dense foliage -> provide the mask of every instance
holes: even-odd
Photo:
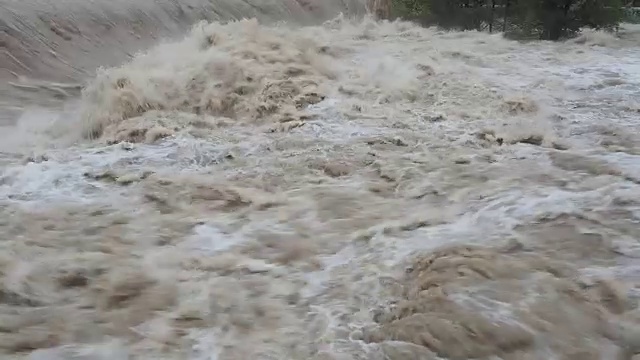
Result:
[[[426,25],[436,25],[448,29],[502,31],[511,36],[535,38],[553,40],[569,37],[577,33],[581,27],[589,27],[597,29],[615,29],[625,14],[624,5],[621,0],[393,0],[395,15],[418,21]]]
[[[640,24],[640,7],[628,7],[623,10],[624,15],[623,16],[623,21],[628,23],[639,24]],[[638,5],[640,5],[640,1],[639,0]]]

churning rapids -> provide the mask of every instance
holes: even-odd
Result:
[[[239,0],[198,7],[198,1],[114,1],[108,10],[105,4],[1,0],[0,11],[1,110],[5,124],[0,135],[0,351],[2,358],[43,360],[206,359],[488,359],[631,360],[640,349],[640,27],[625,26],[617,36],[592,31],[565,43],[520,43],[479,32],[445,32],[401,22],[377,22],[364,18],[360,2],[271,1],[269,10]],[[261,20],[198,23],[184,39],[175,36],[199,19],[215,20],[201,14],[227,19],[255,16]],[[161,38],[171,39],[134,56]]]

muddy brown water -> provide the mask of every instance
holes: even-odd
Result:
[[[445,32],[401,22],[376,22],[362,17],[365,8],[358,2],[230,2],[103,2],[54,4],[33,1],[0,3],[3,32],[1,100],[5,123],[0,144],[0,354],[8,359],[631,359],[640,349],[638,306],[640,170],[638,133],[640,69],[639,28],[627,24],[618,35],[587,31],[580,39],[562,43],[516,43],[491,34]],[[183,35],[199,18],[214,22],[199,24]]]

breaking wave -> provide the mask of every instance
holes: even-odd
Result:
[[[4,108],[13,108],[12,116],[4,114],[4,121],[14,119],[23,103],[39,104],[49,106],[60,103],[56,100],[75,97],[86,79],[94,76],[96,68],[103,66],[115,66],[131,58],[138,52],[158,42],[179,39],[198,21],[228,21],[255,18],[264,23],[275,23],[286,20],[290,24],[305,25],[319,23],[343,13],[348,16],[362,17],[365,13],[363,1],[357,0],[332,0],[324,1],[302,0],[281,0],[259,1],[244,0],[216,1],[200,0],[178,1],[171,0],[103,1],[92,2],[69,0],[52,2],[35,0],[22,2],[14,1],[1,1],[0,9],[0,100]]]

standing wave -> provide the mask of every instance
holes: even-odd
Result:
[[[77,95],[83,80],[93,76],[97,67],[103,66],[108,67],[115,66],[133,57],[137,53],[164,39],[174,39],[186,33],[193,24],[202,21],[225,21],[256,17],[261,23],[272,23],[280,21],[303,25],[316,24],[343,13],[350,16],[362,16],[365,12],[364,0],[135,0],[97,0],[90,1],[68,0],[57,1],[35,0],[22,1],[0,0],[0,100],[0,109],[9,107],[20,108],[22,104],[41,104],[48,101]]]

